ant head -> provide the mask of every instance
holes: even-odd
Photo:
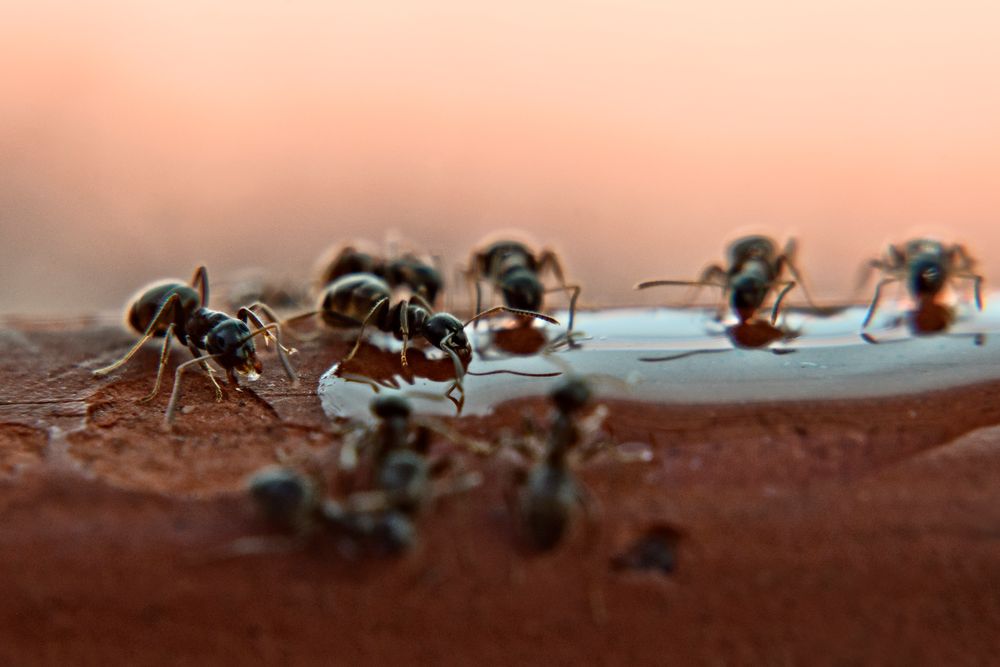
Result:
[[[732,308],[736,311],[740,319],[744,321],[750,320],[762,304],[766,297],[769,285],[762,277],[752,273],[745,273],[736,277],[730,284]]]
[[[536,311],[541,309],[543,298],[543,288],[536,274],[524,268],[519,268],[509,272],[504,275],[500,284],[504,296],[505,302],[509,307],[523,310]]]
[[[571,413],[584,407],[591,397],[591,392],[589,386],[583,378],[571,375],[559,382],[551,392],[550,397],[559,412],[566,413]]]
[[[446,313],[437,313],[430,317],[423,326],[423,335],[431,344],[440,349],[447,348],[461,355],[471,355],[471,345],[464,331],[464,324],[453,315]]]
[[[247,375],[252,379],[256,379],[262,369],[262,364],[256,355],[255,347],[249,327],[243,322],[233,319],[227,319],[211,329],[206,338],[206,349],[209,354],[218,355],[218,361],[221,366]]]
[[[408,418],[412,411],[410,403],[404,396],[396,394],[388,394],[390,395],[378,396],[373,399],[370,406],[372,413],[381,419],[402,418]]]
[[[267,519],[279,523],[290,524],[303,514],[312,502],[315,492],[312,484],[306,477],[294,470],[287,468],[274,467],[263,469],[252,476],[248,482],[248,491],[261,512]]]
[[[912,294],[918,297],[934,297],[943,287],[946,280],[946,272],[939,258],[930,256],[916,257],[910,266],[909,279],[909,287]]]

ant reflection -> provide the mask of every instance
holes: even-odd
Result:
[[[488,332],[489,340],[487,344],[477,346],[476,351],[477,356],[483,360],[500,360],[510,356],[531,356],[552,353],[564,347],[572,349],[580,348],[580,340],[586,337],[580,331],[573,337],[566,336],[565,332],[550,339],[548,329],[516,325],[514,326],[496,328]]]
[[[457,372],[452,358],[431,358],[423,349],[413,348],[408,352],[409,362],[407,366],[401,366],[398,362],[398,354],[375,345],[363,344],[352,359],[340,363],[333,374],[346,381],[369,385],[377,394],[381,389],[400,390],[403,383],[413,386],[418,378],[432,382],[449,383],[447,388],[441,395],[433,394],[422,397],[447,399],[456,407],[456,414],[461,414],[465,401],[464,387],[456,382]],[[504,369],[481,372],[470,371],[471,356],[460,359],[462,376],[485,376],[501,374],[542,378],[559,376],[562,372],[534,373]]]
[[[956,319],[955,309],[950,306],[931,301],[920,303],[918,307],[905,312],[903,315],[895,317],[888,326],[889,330],[896,329],[905,326],[913,337],[922,337],[940,335],[963,337],[971,337],[975,346],[982,346],[985,342],[986,335],[982,333],[949,333],[948,330]],[[865,342],[875,344],[886,342],[863,330],[860,335]],[[897,342],[903,339],[892,339]]]
[[[797,350],[781,347],[768,347],[775,343],[792,341],[799,336],[799,331],[786,327],[774,325],[763,319],[754,319],[746,322],[741,322],[725,327],[723,332],[729,339],[734,348],[743,349],[759,349],[768,348],[771,353],[778,355],[793,353]],[[706,349],[688,351],[661,357],[642,357],[639,361],[650,362],[672,361],[701,354],[710,354],[730,351],[727,349]]]

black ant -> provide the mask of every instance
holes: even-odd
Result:
[[[465,327],[485,317],[502,312],[541,319],[550,323],[559,324],[554,318],[535,312],[503,306],[499,306],[480,312],[465,322],[448,313],[433,311],[426,302],[419,304],[405,298],[393,304],[391,288],[383,279],[372,274],[360,273],[342,276],[325,287],[317,310],[295,316],[285,323],[319,314],[324,323],[333,328],[360,328],[356,343],[341,363],[349,362],[358,351],[363,340],[365,330],[369,324],[402,340],[401,361],[404,368],[408,368],[407,349],[411,338],[421,336],[433,346],[443,351],[452,359],[455,370],[455,387],[463,391],[464,366],[461,359],[471,355],[471,345],[464,331]]]
[[[776,323],[781,303],[789,291],[803,280],[794,263],[797,243],[791,238],[779,254],[774,240],[765,236],[753,235],[737,239],[728,248],[729,269],[725,269],[716,263],[705,268],[697,281],[661,280],[644,281],[636,285],[636,289],[645,289],[650,287],[684,285],[700,287],[709,286],[722,288],[724,295],[729,292],[731,305],[741,324],[750,321],[762,306],[768,295],[774,289],[781,286],[772,308],[771,323]],[[786,265],[795,280],[782,281],[782,274]],[[802,284],[807,299],[812,303],[811,296]]]
[[[569,526],[574,507],[579,504],[583,506],[593,520],[593,502],[570,468],[569,456],[572,451],[580,452],[584,434],[596,430],[596,424],[590,423],[581,427],[577,415],[590,402],[591,392],[586,382],[577,376],[569,376],[555,386],[549,395],[556,410],[550,429],[543,459],[521,475],[519,487],[511,501],[521,534],[533,549],[540,551],[551,550],[561,542]],[[593,415],[599,420],[603,420],[604,412]],[[591,446],[591,452],[583,451],[584,456],[597,451]]]
[[[320,284],[324,286],[348,274],[369,273],[382,278],[393,288],[404,286],[409,288],[415,297],[423,301],[427,308],[431,308],[443,286],[443,281],[439,270],[412,253],[407,253],[393,259],[384,259],[349,246],[340,250],[332,259],[325,263],[320,275]]]
[[[539,312],[543,306],[544,294],[555,291],[564,291],[569,297],[569,308],[567,338],[572,333],[576,305],[581,289],[579,285],[566,283],[563,270],[557,255],[549,249],[536,254],[523,243],[509,240],[501,240],[492,243],[472,255],[466,275],[474,283],[476,291],[476,312],[480,310],[482,304],[481,281],[485,280],[502,293],[505,305],[516,310]],[[542,285],[541,276],[546,269],[551,270],[560,286],[553,288],[546,288]]]
[[[862,330],[868,326],[880,302],[882,286],[892,282],[905,281],[909,292],[916,303],[915,316],[918,330],[929,332],[946,328],[951,316],[943,316],[935,307],[937,297],[951,278],[959,278],[973,281],[975,305],[982,310],[981,286],[983,277],[973,272],[975,263],[961,244],[947,246],[936,240],[922,238],[911,240],[901,245],[890,245],[884,258],[872,260],[866,265],[860,284],[865,283],[871,270],[876,269],[886,275],[877,282],[873,298],[862,325]],[[924,312],[932,316],[925,318],[920,318]],[[929,320],[921,324],[924,319]]]
[[[182,373],[193,364],[199,364],[207,374],[215,389],[217,402],[222,400],[222,391],[207,361],[212,358],[224,369],[232,386],[239,389],[237,373],[243,374],[252,380],[258,378],[263,366],[257,356],[253,338],[262,334],[276,341],[280,360],[287,375],[297,385],[298,379],[286,356],[291,350],[282,346],[280,326],[275,323],[265,325],[249,308],[240,308],[235,318],[224,313],[206,308],[209,292],[206,267],[202,266],[196,270],[190,284],[171,281],[149,286],[131,303],[127,315],[128,324],[142,336],[123,357],[111,365],[92,371],[97,376],[107,375],[128,362],[149,339],[156,337],[164,337],[154,388],[139,402],[148,402],[157,395],[169,354],[171,339],[175,336],[196,358],[178,365],[173,386],[163,422],[169,426],[180,392]],[[252,333],[246,322],[252,322],[258,329]]]

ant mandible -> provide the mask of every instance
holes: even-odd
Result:
[[[259,376],[263,365],[257,356],[253,338],[258,335],[273,337],[277,344],[279,358],[288,377],[297,385],[298,379],[286,356],[291,350],[282,345],[280,327],[277,323],[265,324],[249,308],[240,308],[235,318],[206,307],[209,294],[207,271],[202,265],[195,272],[190,284],[170,281],[149,286],[131,303],[127,315],[128,324],[142,336],[123,357],[110,365],[93,371],[94,375],[104,376],[126,364],[149,339],[156,337],[164,338],[154,388],[139,402],[148,402],[157,395],[169,355],[171,339],[175,337],[190,350],[195,359],[179,364],[176,370],[174,384],[164,417],[164,423],[169,426],[179,397],[182,373],[193,364],[199,364],[207,374],[215,389],[217,402],[222,400],[222,390],[213,375],[214,371],[207,362],[214,359],[225,371],[232,386],[238,389],[237,373],[245,375],[252,380]],[[252,322],[258,329],[252,333],[246,322]]]
[[[963,246],[958,244],[947,246],[937,240],[918,238],[899,245],[890,245],[883,259],[870,260],[865,267],[859,285],[863,285],[872,270],[877,269],[885,275],[877,284],[873,298],[862,325],[862,329],[867,328],[879,304],[882,287],[892,282],[905,281],[909,292],[917,304],[916,313],[928,311],[935,303],[938,295],[951,278],[959,278],[973,281],[975,303],[978,309],[982,309],[981,286],[983,277],[973,272],[975,263]]]
[[[771,323],[776,323],[781,303],[789,291],[803,281],[794,263],[794,258],[797,247],[794,239],[790,239],[779,254],[774,240],[758,234],[737,239],[728,248],[729,269],[725,269],[716,263],[708,266],[697,281],[665,280],[645,281],[637,284],[634,289],[644,289],[656,286],[709,286],[722,288],[723,294],[730,293],[730,305],[737,315],[741,324],[750,321],[761,307],[771,291],[781,286],[772,308]],[[795,280],[781,280],[786,265]],[[812,304],[812,298],[802,283],[807,300]]]
[[[582,287],[576,284],[567,284],[562,267],[557,255],[548,248],[536,254],[523,243],[510,240],[499,240],[488,245],[480,251],[473,253],[466,275],[474,284],[476,292],[476,312],[480,310],[482,304],[481,281],[487,281],[503,294],[505,304],[513,309],[537,312],[543,307],[544,294],[556,291],[564,291],[569,297],[569,308],[567,336],[573,331],[576,304]],[[546,288],[542,285],[541,276],[546,267],[551,270],[560,286],[553,288]]]

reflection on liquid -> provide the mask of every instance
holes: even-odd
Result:
[[[462,415],[484,415],[504,401],[545,395],[554,378],[570,369],[583,376],[612,378],[615,382],[595,383],[596,393],[608,397],[669,403],[710,403],[734,401],[770,401],[867,397],[923,391],[1000,378],[1000,351],[983,344],[986,334],[1000,331],[1000,299],[980,313],[940,306],[906,314],[888,304],[870,327],[872,342],[895,342],[890,355],[883,346],[866,345],[859,332],[866,308],[859,306],[826,310],[824,315],[802,310],[787,310],[779,327],[755,320],[741,325],[724,325],[714,320],[712,311],[703,309],[620,309],[577,313],[577,329],[587,335],[574,347],[551,348],[563,329],[547,326],[477,331],[472,340],[476,355],[468,366]],[[451,361],[436,357],[437,352],[414,349],[411,372],[403,373],[397,354],[368,346],[343,371],[336,365],[321,378],[319,392],[325,412],[332,417],[366,418],[373,389],[402,391],[412,398],[418,413],[455,416],[457,405],[441,399],[455,379]],[[373,379],[368,385],[345,380],[346,372]],[[762,348],[779,354],[760,354]]]

